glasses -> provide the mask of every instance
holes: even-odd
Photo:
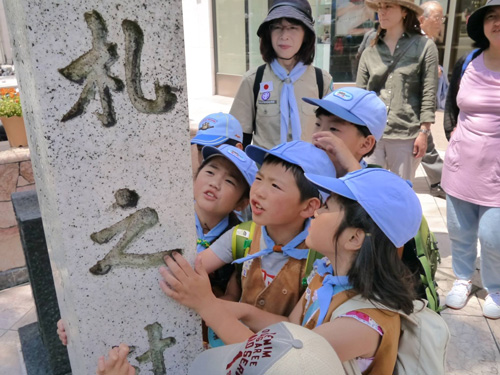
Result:
[[[285,26],[281,24],[270,24],[269,27],[269,31],[270,29],[271,33],[282,34],[285,32],[292,34],[295,34],[300,32],[301,30],[301,26],[299,25],[289,25]]]
[[[427,17],[429,18],[436,22],[439,22],[444,24],[446,21],[446,16],[442,17],[436,16],[429,16],[431,17]]]

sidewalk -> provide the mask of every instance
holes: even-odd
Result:
[[[461,310],[444,309],[442,315],[450,328],[451,338],[447,358],[447,375],[491,375],[500,373],[500,319],[495,321],[484,318],[481,309],[486,293],[482,288],[478,270],[473,279],[474,289],[466,307]],[[0,375],[20,375],[25,373],[20,347],[18,333],[18,328],[37,320],[36,313],[29,284],[0,291]],[[450,289],[454,279],[451,263],[450,245],[446,225],[446,201],[429,195],[429,185],[422,167],[418,168],[414,187],[423,207],[424,214],[439,243],[442,261],[437,272],[437,277],[442,304],[446,293]],[[207,114],[220,111],[228,112],[233,99],[218,96],[208,99],[191,99],[190,121],[191,129],[196,130],[198,122]],[[442,128],[442,113],[437,112],[436,124],[432,128],[436,147],[443,156],[447,145]]]

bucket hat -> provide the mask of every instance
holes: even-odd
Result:
[[[208,375],[233,374],[258,375],[304,374],[327,375],[346,375],[338,356],[326,339],[315,332],[304,327],[287,322],[282,322],[270,326],[256,333],[244,342],[220,347],[207,350],[198,355],[191,365],[189,375],[196,375],[201,374]]]
[[[485,14],[489,7],[496,6],[500,6],[500,0],[488,0],[484,6],[478,9],[471,14],[467,23],[467,32],[469,36],[473,40],[478,43],[483,44],[486,37],[484,33],[484,26],[483,28],[484,18]]]
[[[316,105],[346,121],[350,122],[357,125],[366,126],[378,142],[383,135],[387,120],[387,110],[385,104],[374,92],[355,87],[345,87],[336,90],[326,96],[322,99],[310,98],[303,98],[304,101],[310,104]]]
[[[257,35],[261,37],[264,29],[268,24],[270,22],[277,19],[286,18],[298,20],[315,34],[314,23],[311,6],[307,0],[275,0],[270,8],[266,17],[257,30]]]
[[[378,4],[381,2],[394,4],[398,5],[403,6],[413,11],[419,16],[423,14],[424,10],[418,5],[418,1],[410,0],[385,0],[381,1],[371,0],[365,0],[365,4],[372,9],[376,11],[378,10]]]

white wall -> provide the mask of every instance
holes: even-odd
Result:
[[[211,0],[182,0],[186,62],[188,96],[190,99],[195,98],[208,97],[214,95],[215,91],[215,78],[213,33],[212,18],[212,4]]]

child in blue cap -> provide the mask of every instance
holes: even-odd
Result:
[[[372,154],[378,141],[382,137],[387,121],[387,109],[382,100],[373,92],[355,87],[344,87],[329,94],[322,99],[312,98],[302,98],[305,102],[317,106],[315,128],[312,138],[313,143],[327,152],[336,168],[337,176],[342,176],[347,173],[367,166],[363,159]]]
[[[254,225],[254,230],[246,231],[248,255],[235,261],[242,265],[241,278],[241,292],[231,296],[233,300],[238,300],[277,314],[284,315],[289,314],[306,288],[302,281],[306,275],[305,268],[309,251],[304,241],[307,235],[311,217],[321,204],[319,190],[304,177],[304,172],[329,176],[335,176],[335,169],[326,153],[309,143],[302,141],[292,141],[268,150],[255,146],[248,146],[246,150],[247,155],[261,165],[250,191],[250,201]],[[226,264],[234,261],[233,249],[234,235],[244,230],[236,227],[224,234],[205,251],[201,253],[206,268],[209,273]],[[161,272],[169,272],[163,268]]]
[[[233,115],[220,112],[218,113],[209,114],[200,121],[197,133],[191,140],[191,145],[196,145],[198,152],[198,161],[200,165],[203,160],[202,150],[204,146],[209,146],[218,147],[223,144],[225,144],[236,147],[243,151],[242,139],[243,141],[243,134],[241,125],[237,119]]]
[[[197,257],[194,269],[177,253],[166,260],[170,271],[162,270],[161,288],[168,296],[197,311],[227,345],[244,341],[263,328],[280,321],[288,321],[308,327],[327,339],[343,363],[349,361],[351,366],[367,374],[388,374],[394,371],[400,334],[400,314],[410,314],[413,310],[414,295],[411,276],[397,255],[396,248],[401,246],[417,233],[422,212],[419,200],[407,181],[384,169],[370,168],[349,173],[339,179],[306,173],[306,178],[320,189],[331,194],[321,209],[317,211],[309,229],[306,244],[326,256],[315,263],[315,273],[306,291],[289,316],[273,314],[252,306],[216,299],[211,292],[202,257]],[[335,309],[351,298],[371,302],[373,307],[344,312],[337,316]]]

